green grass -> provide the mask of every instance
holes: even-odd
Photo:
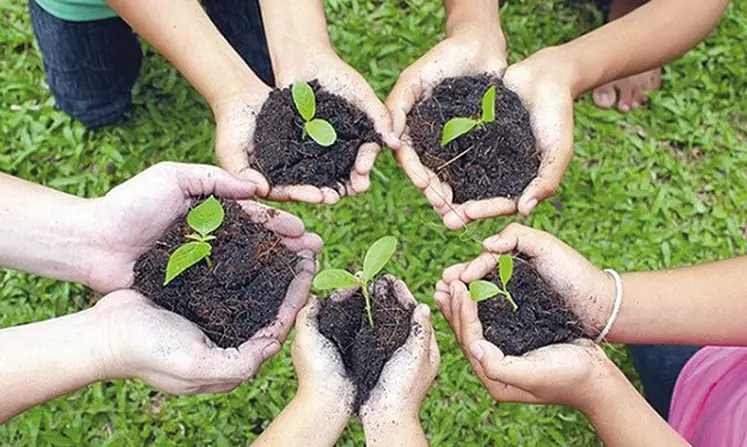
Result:
[[[747,213],[746,143],[747,67],[743,39],[747,31],[747,2],[734,1],[717,32],[680,60],[664,68],[664,88],[652,96],[649,107],[626,115],[594,108],[587,94],[576,106],[576,154],[555,204],[543,203],[526,223],[555,233],[599,265],[628,270],[685,265],[744,254]],[[213,124],[206,104],[163,58],[148,50],[127,123],[91,133],[52,106],[24,0],[6,0],[0,4],[3,25],[0,29],[0,170],[75,194],[95,197],[161,159],[212,163]],[[17,446],[244,445],[253,440],[294,394],[295,381],[288,346],[264,367],[256,381],[228,395],[181,398],[164,396],[139,381],[98,384],[34,409],[0,427],[0,445]],[[439,223],[427,202],[407,180],[388,153],[380,157],[372,190],[358,199],[349,199],[334,208],[295,205],[285,207],[302,216],[310,229],[321,234],[326,243],[322,266],[343,267],[356,263],[369,244],[387,233],[399,237],[403,247],[390,270],[407,281],[418,300],[432,304],[431,291],[443,268],[476,255],[480,247],[430,224]],[[561,407],[499,406],[489,398],[464,361],[441,315],[434,313],[443,359],[440,374],[422,410],[422,422],[434,445],[484,446],[489,445],[598,445],[595,435],[581,414]],[[384,97],[402,69],[441,38],[443,13],[437,0],[327,0],[332,38],[342,56],[363,73]],[[591,6],[570,6],[570,1],[512,0],[503,11],[504,27],[511,41],[511,60],[520,59],[542,47],[566,41],[602,22]],[[88,306],[95,298],[83,287],[0,270],[0,328],[63,315]],[[362,427],[353,421],[338,445],[362,445]],[[473,226],[475,233],[483,237],[501,229],[510,219],[498,219]],[[615,348],[611,355],[632,375],[624,348]]]

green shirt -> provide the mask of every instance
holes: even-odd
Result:
[[[60,19],[77,22],[92,21],[117,17],[117,13],[113,9],[108,6],[106,0],[31,0],[37,2],[37,4],[50,14]]]

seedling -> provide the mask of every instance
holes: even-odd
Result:
[[[339,289],[360,286],[365,299],[366,312],[369,324],[373,327],[374,323],[371,306],[371,298],[368,289],[368,285],[385,266],[389,261],[397,249],[398,241],[395,237],[390,236],[386,236],[374,242],[368,250],[364,259],[362,276],[358,277],[345,270],[337,269],[328,269],[321,272],[314,278],[313,284],[316,289],[323,290]]]
[[[487,89],[482,98],[482,115],[477,119],[469,117],[455,117],[446,122],[443,128],[442,135],[441,146],[444,147],[452,141],[463,135],[468,133],[477,127],[483,127],[486,123],[491,123],[495,121],[495,109],[496,87],[494,84]]]
[[[211,234],[223,223],[225,212],[220,202],[215,197],[211,196],[194,208],[187,214],[187,224],[196,232],[185,236],[192,242],[187,242],[178,247],[170,256],[167,265],[164,286],[168,284],[179,275],[204,259],[211,269],[213,265],[210,256],[212,249],[210,241],[217,239]]]
[[[318,118],[314,118],[316,114],[316,100],[314,92],[310,85],[305,82],[295,82],[292,87],[292,95],[293,101],[299,113],[305,122],[303,129],[303,138],[309,135],[315,142],[324,147],[328,147],[335,143],[337,136],[336,131],[328,121]]]
[[[500,280],[502,288],[489,281],[480,280],[470,283],[469,287],[471,298],[475,301],[480,302],[494,297],[498,295],[503,295],[508,302],[512,305],[514,311],[518,310],[518,306],[509,292],[507,287],[513,275],[514,265],[512,256],[503,254],[499,257],[498,270]]]

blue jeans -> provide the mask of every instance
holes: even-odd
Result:
[[[668,416],[672,397],[677,378],[687,362],[700,348],[696,346],[672,345],[631,345],[630,349],[635,366],[639,374],[648,401],[661,416],[666,420]]]
[[[41,51],[49,85],[58,107],[87,126],[93,128],[116,123],[130,107],[132,98],[132,88],[138,77],[142,60],[140,43],[130,27],[121,18],[115,18],[85,22],[73,22],[60,19],[48,13],[33,0],[29,0],[30,13],[34,31]],[[269,84],[273,85],[273,78],[264,30],[262,24],[258,0],[204,0],[204,4],[211,19],[223,35],[259,77]]]

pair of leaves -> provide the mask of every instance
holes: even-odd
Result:
[[[361,285],[363,286],[376,277],[386,265],[395,253],[398,245],[398,241],[395,237],[389,236],[385,236],[377,241],[370,247],[365,256],[363,266],[363,280],[359,279],[352,274],[344,270],[338,269],[328,269],[321,272],[314,278],[313,284],[316,289],[321,290],[326,290],[348,288]]]
[[[510,255],[500,255],[498,269],[500,281],[503,287],[502,289],[493,283],[488,281],[481,280],[470,283],[469,288],[471,298],[478,302],[492,298],[500,294],[510,297],[507,287],[513,275],[514,266],[513,259]],[[510,298],[511,304],[516,307],[512,298]]]
[[[476,127],[487,123],[491,123],[495,121],[495,109],[496,87],[495,85],[489,87],[482,97],[482,114],[480,118],[476,119],[465,117],[455,117],[446,122],[443,128],[441,144],[443,148],[452,141],[461,136],[466,134],[471,131]]]
[[[336,131],[328,121],[318,118],[314,118],[316,114],[316,100],[314,92],[310,85],[305,82],[295,82],[292,87],[292,99],[299,113],[305,122],[304,127],[304,134],[308,134],[318,144],[324,147],[328,147],[335,143],[337,136]]]
[[[187,224],[198,234],[188,235],[187,237],[194,240],[178,247],[170,256],[167,264],[164,285],[168,284],[185,271],[202,260],[209,258],[213,247],[207,241],[214,239],[210,234],[221,226],[225,217],[225,212],[220,202],[211,195],[209,198],[191,210],[187,217]]]

